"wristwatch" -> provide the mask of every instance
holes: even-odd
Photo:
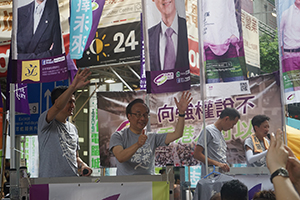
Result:
[[[271,177],[270,178],[271,183],[273,183],[273,181],[272,181],[274,177],[279,176],[285,177],[289,177],[289,175],[288,171],[284,168],[280,168],[278,169],[272,173]]]

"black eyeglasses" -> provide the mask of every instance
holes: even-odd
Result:
[[[146,119],[150,118],[149,117],[149,114],[147,113],[143,114],[137,113],[129,113],[135,115],[139,120],[142,116],[143,117]]]

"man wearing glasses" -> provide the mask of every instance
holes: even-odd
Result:
[[[142,99],[136,99],[129,103],[126,109],[126,114],[130,123],[129,128],[113,133],[110,139],[110,144],[109,148],[113,153],[116,158],[117,166],[117,175],[153,175],[154,173],[155,149],[160,146],[166,146],[173,141],[181,137],[182,137],[185,123],[185,112],[192,99],[190,92],[183,92],[180,100],[174,99],[179,112],[178,121],[174,132],[158,134],[156,133],[149,133],[145,134],[145,128],[148,122],[149,113],[149,109]]]

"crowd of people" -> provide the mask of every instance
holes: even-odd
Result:
[[[267,152],[266,160],[266,164],[269,170],[271,175],[270,180],[273,184],[275,190],[266,190],[259,191],[251,198],[254,200],[296,200],[300,199],[299,192],[300,194],[300,161],[296,157],[292,151],[288,146],[284,145],[283,138],[283,133],[279,128],[276,133],[270,135],[270,146]],[[249,200],[248,189],[246,185],[238,180],[232,180],[227,182],[222,186],[221,191],[214,194],[209,200]]]

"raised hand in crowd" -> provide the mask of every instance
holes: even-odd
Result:
[[[288,152],[289,154],[288,161],[286,167],[289,173],[290,179],[295,187],[295,188],[299,194],[300,192],[300,163],[299,159],[295,156],[291,149],[287,146],[285,146],[285,148]]]
[[[271,142],[269,150],[268,148],[267,159],[267,166],[271,174],[275,173],[280,169],[284,171],[286,168],[287,163],[289,158],[289,153],[284,146],[283,141],[283,133],[279,128],[276,132],[275,136],[272,132],[271,137]],[[279,174],[279,175],[274,176],[271,180],[274,186],[276,198],[278,200],[287,200],[285,199],[294,200],[300,200],[299,196],[294,188],[290,178],[288,176]]]
[[[79,89],[85,86],[90,83],[90,82],[91,81],[86,79],[91,75],[90,69],[89,71],[89,68],[85,68],[82,70],[79,68],[77,72],[71,85],[70,86],[74,87],[75,90]]]

